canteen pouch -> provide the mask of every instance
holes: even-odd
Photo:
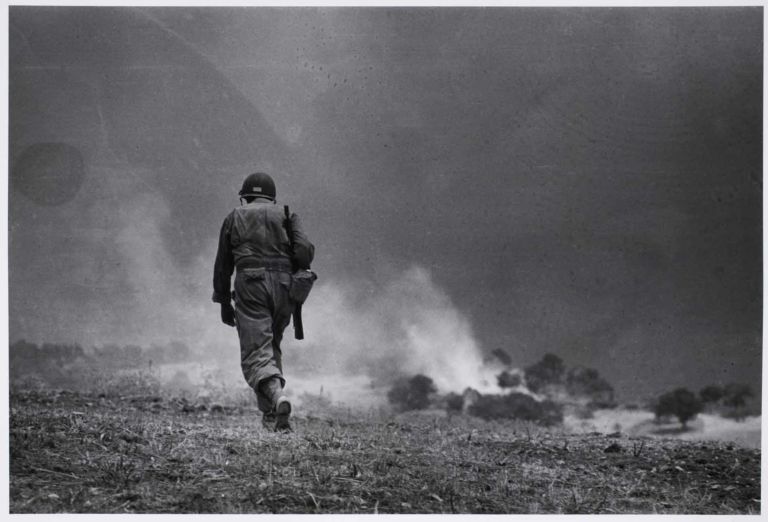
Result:
[[[303,304],[310,292],[317,277],[315,273],[310,270],[300,270],[292,274],[291,279],[291,286],[289,296],[293,301],[299,304]]]

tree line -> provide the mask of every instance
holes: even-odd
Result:
[[[750,400],[755,396],[750,386],[740,383],[730,383],[724,386],[709,385],[701,389],[697,394],[685,388],[681,387],[661,395],[657,398],[653,406],[653,410],[657,419],[660,420],[666,417],[677,417],[683,429],[687,429],[687,423],[695,418],[699,413],[706,412],[715,413],[725,417],[729,417],[741,420],[755,412],[749,405]]]
[[[507,368],[496,376],[498,387],[505,389],[505,393],[495,394],[482,394],[470,388],[459,394],[452,392],[442,396],[436,395],[437,390],[431,378],[422,374],[398,379],[392,386],[387,395],[389,402],[399,411],[418,410],[439,405],[444,407],[450,412],[464,411],[471,415],[486,419],[501,418],[513,418],[532,421],[547,425],[556,425],[563,421],[563,404],[578,403],[590,409],[615,407],[614,389],[595,369],[579,366],[568,369],[562,360],[554,354],[547,354],[538,362],[525,368],[522,372],[511,368],[511,358],[500,349],[493,353]],[[530,392],[536,394],[538,398],[531,396]]]
[[[547,425],[554,425],[562,421],[564,405],[579,403],[588,413],[596,409],[617,407],[613,386],[594,369],[581,366],[567,368],[562,359],[548,352],[538,361],[520,371],[508,368],[497,375],[497,385],[507,392],[500,394],[481,394],[469,387],[463,394],[451,393],[439,395],[431,378],[422,374],[398,379],[386,394],[390,403],[398,412],[441,406],[452,412],[462,411],[483,418],[514,418],[535,421]],[[654,413],[658,421],[670,417],[677,417],[685,430],[688,422],[704,411],[739,420],[753,414],[760,414],[751,402],[755,396],[750,386],[739,383],[731,383],[726,385],[707,385],[696,394],[683,387],[660,395],[646,404],[646,408]],[[511,359],[504,351],[496,350],[493,355],[509,367]],[[526,391],[535,393],[538,398],[533,397]]]
[[[38,370],[48,365],[56,365],[60,366],[76,363],[89,363],[107,366],[134,367],[145,367],[152,364],[158,364],[185,361],[192,359],[195,355],[186,344],[176,341],[172,341],[165,345],[152,345],[146,348],[131,344],[127,345],[107,344],[100,347],[93,347],[87,350],[77,343],[44,343],[40,345],[21,339],[9,345],[9,356],[10,370],[12,374],[17,371]]]

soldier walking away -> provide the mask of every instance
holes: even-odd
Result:
[[[296,270],[308,271],[314,256],[314,248],[304,233],[297,215],[288,212],[287,207],[276,205],[276,187],[271,177],[264,173],[255,173],[247,176],[239,193],[241,205],[230,212],[223,222],[220,234],[213,278],[213,301],[221,304],[221,321],[230,326],[236,326],[240,342],[241,366],[245,379],[256,394],[258,407],[263,414],[262,422],[269,428],[274,424],[275,431],[291,431],[290,421],[291,405],[283,393],[285,382],[282,369],[281,339],[298,304],[291,296],[292,272]],[[231,277],[235,269],[234,292],[230,292]]]

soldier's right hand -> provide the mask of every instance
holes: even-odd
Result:
[[[234,309],[230,303],[221,303],[221,319],[223,323],[233,327],[235,326],[235,313]]]

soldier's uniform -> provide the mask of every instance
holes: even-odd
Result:
[[[292,213],[288,229],[283,206],[275,204],[274,183],[263,192],[260,185],[249,186],[247,182],[256,176],[256,183],[265,176],[270,184],[272,179],[262,174],[248,176],[240,197],[247,197],[251,201],[234,209],[225,219],[221,229],[213,279],[213,301],[222,304],[222,319],[231,299],[230,282],[232,273],[236,270],[234,286],[235,321],[240,341],[241,367],[246,380],[256,393],[258,408],[268,417],[274,414],[285,381],[282,370],[281,340],[296,305],[289,297],[292,269],[309,269],[314,256],[314,248],[304,233],[298,216]],[[250,188],[260,189],[252,194]],[[287,236],[290,229],[293,237]]]

